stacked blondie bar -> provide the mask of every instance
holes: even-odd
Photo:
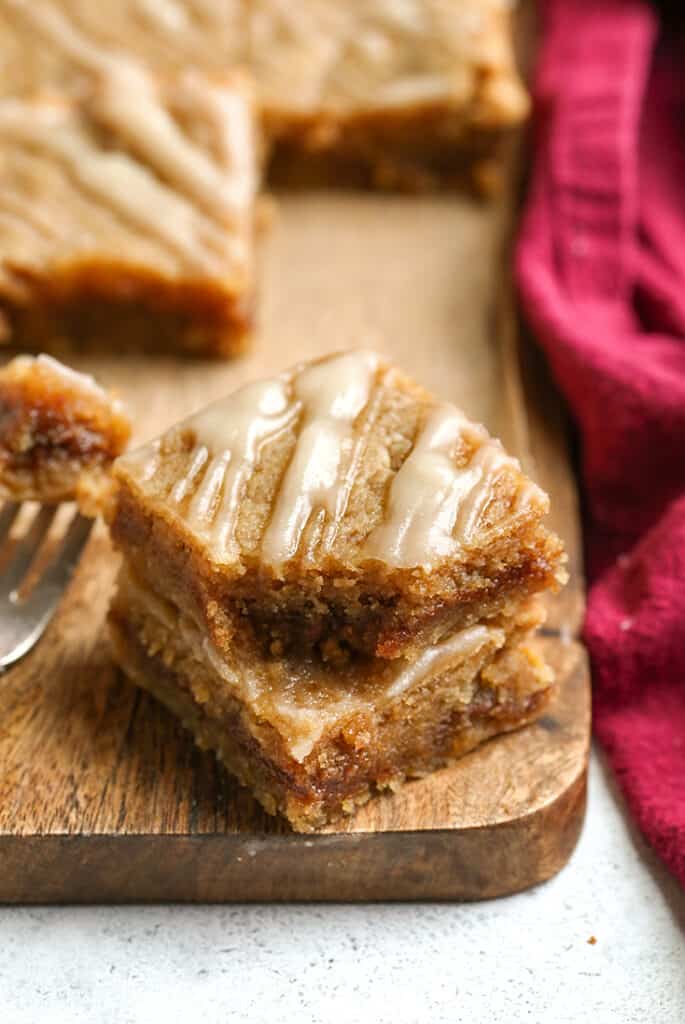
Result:
[[[2,375],[1,493],[50,501],[96,492],[124,561],[109,618],[115,658],[130,677],[169,707],[266,808],[305,832],[337,821],[375,793],[440,768],[486,739],[535,719],[551,696],[553,680],[533,636],[544,617],[539,597],[565,580],[562,542],[542,524],[549,500],[483,428],[429,394],[374,352],[352,350],[293,368],[239,390],[114,462],[110,487],[95,487],[126,443],[129,427],[113,398],[47,358],[18,360]],[[262,172],[287,176],[293,165],[327,182],[420,189],[452,181],[486,187],[496,174],[505,137],[527,112],[527,98],[515,71],[508,0],[176,0],[159,4],[147,0],[0,0],[0,341],[33,350],[88,346],[226,357],[241,351],[251,328],[255,288],[255,235]]]
[[[538,594],[564,582],[562,543],[541,524],[549,501],[498,443],[451,405],[438,401],[373,352],[352,351],[303,365],[237,391],[114,463],[115,495],[109,515],[112,537],[124,555],[124,566],[110,617],[116,657],[129,675],[177,713],[202,746],[211,748],[270,812],[284,814],[296,830],[308,830],[338,819],[378,791],[445,765],[490,736],[519,726],[537,716],[551,695],[552,676],[535,647],[533,632],[544,618]]]

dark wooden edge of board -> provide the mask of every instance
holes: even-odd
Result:
[[[181,901],[200,902],[442,900],[472,901],[508,895],[549,879],[561,869],[571,855],[581,831],[586,801],[586,772],[584,759],[550,801],[531,813],[480,827],[312,835],[243,833],[188,835],[40,835],[0,838],[1,863],[0,896],[6,903],[113,903]],[[587,686],[587,663],[580,645],[569,643],[570,669],[563,681],[568,705],[582,704]],[[551,717],[542,719],[535,728],[564,730],[564,724]]]
[[[369,834],[353,833],[306,837],[295,845],[282,836],[60,836],[6,837],[2,843],[4,867],[3,902],[17,904],[171,902],[247,902],[322,901],[334,902],[439,900],[468,901],[493,898],[523,890],[555,875],[570,857],[580,832],[586,801],[586,777],[584,772],[545,810],[501,825],[461,830],[436,830]],[[291,846],[291,855],[284,858],[283,843]],[[551,830],[556,835],[552,847],[546,842]],[[494,843],[493,827],[501,832]],[[126,844],[125,856],[117,847]]]

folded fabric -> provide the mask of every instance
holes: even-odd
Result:
[[[594,726],[636,820],[657,852],[685,886],[685,45],[660,39],[656,11],[644,0],[545,0],[541,3],[542,41],[535,86],[537,116],[533,175],[518,244],[517,275],[524,311],[576,419],[581,438],[586,517],[585,532],[589,588],[585,635],[592,661]]]

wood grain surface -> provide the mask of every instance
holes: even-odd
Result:
[[[490,742],[449,769],[370,802],[341,829],[320,835],[297,836],[267,814],[221,770],[211,755],[199,752],[168,713],[130,685],[113,666],[102,626],[117,563],[103,528],[98,528],[58,614],[37,650],[0,679],[0,900],[12,902],[182,900],[249,900],[476,899],[512,892],[546,879],[560,869],[573,849],[583,818],[589,730],[589,689],[586,657],[576,638],[582,611],[581,553],[575,490],[566,450],[563,414],[540,361],[520,344],[502,255],[510,219],[507,200],[490,207],[456,196],[410,198],[316,193],[282,197],[262,251],[260,324],[251,354],[237,362],[221,364],[97,355],[71,360],[120,391],[135,416],[137,440],[143,440],[246,380],[331,349],[363,345],[384,350],[426,386],[458,403],[501,436],[553,496],[553,521],[568,545],[572,575],[565,593],[552,601],[545,645],[560,682],[558,697],[538,724]]]

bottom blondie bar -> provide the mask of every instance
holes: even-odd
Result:
[[[344,668],[330,668],[319,660],[257,654],[239,644],[229,657],[219,652],[191,618],[124,570],[109,617],[115,657],[131,679],[167,706],[192,733],[199,746],[214,750],[230,772],[249,788],[269,813],[282,813],[296,831],[309,831],[340,819],[382,789],[395,789],[405,780],[441,768],[495,734],[515,729],[537,717],[552,693],[552,674],[537,653],[531,635],[543,616],[534,599],[512,619],[462,629],[425,650],[416,660],[358,659]]]

